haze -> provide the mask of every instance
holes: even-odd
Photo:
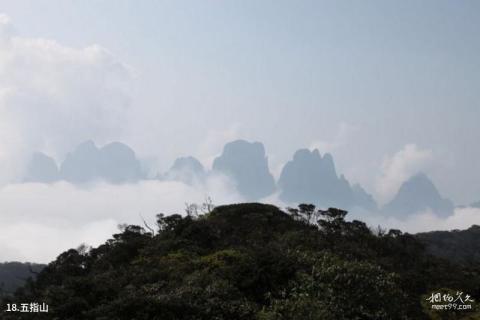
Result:
[[[243,200],[221,177],[201,189],[177,183],[142,182],[137,185],[116,186],[105,184],[82,190],[63,182],[51,186],[20,183],[31,154],[39,150],[53,156],[59,163],[80,143],[91,139],[101,146],[113,141],[121,141],[129,145],[152,174],[166,172],[179,156],[195,156],[209,169],[227,142],[238,139],[263,142],[271,171],[277,180],[283,167],[301,147],[333,154],[338,172],[344,174],[351,183],[359,183],[382,204],[388,202],[406,180],[421,171],[430,177],[442,194],[458,205],[467,205],[480,200],[479,140],[480,98],[480,39],[479,2],[470,1],[125,1],[0,0],[0,136],[1,222],[6,231],[0,241],[4,253],[0,259],[49,260],[59,251],[27,247],[30,243],[45,238],[50,247],[81,225],[62,248],[85,242],[98,243],[113,232],[117,223],[137,221],[139,212],[150,217],[159,212],[181,208],[185,201],[201,201],[205,194],[216,193],[216,203]],[[427,218],[418,220],[423,229],[461,227],[478,221],[474,209],[463,209],[469,218],[463,220],[457,215],[453,223]],[[10,241],[21,229],[37,235],[21,243]],[[44,222],[59,216],[65,217],[64,225],[56,229]],[[35,222],[35,210],[49,218]]]

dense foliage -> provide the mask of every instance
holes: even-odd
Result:
[[[338,209],[318,210],[313,205],[300,205],[298,209],[289,209],[285,212],[271,205],[255,204],[220,206],[203,215],[197,215],[192,211],[185,217],[178,215],[158,215],[158,227],[156,231],[136,226],[129,226],[99,247],[88,250],[84,247],[63,253],[40,273],[35,281],[30,281],[12,297],[3,302],[46,302],[50,307],[50,314],[4,314],[5,319],[146,319],[150,320],[187,319],[256,319],[260,320],[279,319],[454,319],[476,318],[474,313],[441,311],[433,314],[425,301],[428,295],[439,290],[466,291],[476,299],[480,297],[480,277],[478,268],[452,264],[446,260],[429,255],[417,237],[396,230],[372,232],[362,221],[345,221],[346,212]]]
[[[465,266],[471,266],[480,265],[480,226],[474,225],[466,230],[440,231],[436,231],[417,234],[417,238],[422,241],[426,245],[428,252],[436,256],[439,256]]]

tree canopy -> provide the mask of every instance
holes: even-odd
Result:
[[[479,267],[456,264],[429,254],[423,243],[414,236],[395,230],[373,232],[363,221],[346,221],[347,212],[339,209],[318,210],[315,206],[305,204],[284,211],[272,205],[252,203],[221,206],[202,214],[177,215],[157,215],[157,229],[128,226],[99,247],[88,249],[84,247],[64,252],[12,296],[5,297],[2,303],[44,302],[49,305],[49,314],[36,314],[4,313],[5,319],[103,319],[148,320],[191,319],[195,320],[226,319],[264,320],[277,319],[392,319],[441,319],[446,316],[462,319],[466,317],[475,317],[475,310],[458,312],[432,312],[425,300],[428,295],[439,290],[459,290],[469,293],[475,299],[480,298],[480,271]]]

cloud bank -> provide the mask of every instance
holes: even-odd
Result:
[[[346,146],[351,138],[356,132],[358,130],[356,126],[350,124],[345,122],[341,122],[338,127],[336,132],[334,136],[331,140],[316,140],[311,143],[309,147],[310,150],[318,149],[320,153],[324,154],[325,153],[331,153],[336,151],[340,148]]]
[[[399,229],[405,232],[413,233],[442,230],[467,229],[473,225],[480,225],[480,208],[464,207],[466,208],[456,208],[453,215],[446,218],[442,218],[429,211],[421,212],[409,216],[403,220],[398,219],[384,215],[377,214],[373,214],[363,211],[358,211],[351,213],[349,219],[357,219],[363,221],[374,229],[380,226],[385,229]]]
[[[143,225],[143,218],[153,227],[156,214],[161,213],[169,214],[184,213],[185,203],[202,203],[207,196],[211,197],[216,205],[244,202],[244,198],[238,194],[232,182],[222,175],[209,175],[203,182],[190,185],[182,182],[170,181],[147,180],[129,184],[115,185],[99,182],[78,186],[63,181],[52,184],[32,183],[10,184],[0,188],[0,224],[2,228],[0,235],[0,261],[22,261],[49,262],[64,250],[77,247],[83,243],[94,246],[99,245],[116,233],[120,224],[132,224]],[[364,210],[353,209],[347,217],[364,221],[373,228],[380,226],[387,229],[393,228],[412,233],[435,230],[465,229],[474,224],[480,224],[480,208],[457,208],[452,216],[443,219],[430,212],[417,213],[401,220],[378,213],[370,213]],[[282,208],[295,205],[281,201],[277,193],[259,201],[276,205]]]
[[[431,150],[423,149],[414,144],[408,144],[403,148],[392,156],[385,157],[381,167],[381,173],[376,182],[377,199],[380,203],[384,203],[391,199],[398,190],[401,184],[409,178],[419,172],[425,169],[427,165],[433,160],[433,154]]]
[[[203,185],[189,186],[180,182],[158,181],[143,181],[135,184],[115,185],[100,183],[81,188],[65,182],[51,184],[29,183],[8,185],[0,188],[0,224],[2,228],[0,235],[0,261],[17,260],[24,261],[47,262],[53,259],[64,250],[76,247],[83,243],[98,245],[118,231],[117,226],[125,223],[143,225],[141,216],[150,224],[154,225],[156,214],[163,212],[167,214],[184,213],[185,203],[202,203],[206,196],[211,196],[217,205],[243,201],[226,178],[219,176],[210,176]]]

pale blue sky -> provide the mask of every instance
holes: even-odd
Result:
[[[132,109],[125,133],[113,138],[126,141],[143,156],[156,156],[163,167],[168,167],[175,157],[191,153],[206,161],[204,149],[222,138],[241,137],[264,142],[275,172],[298,148],[319,145],[333,153],[339,168],[351,181],[360,182],[372,193],[385,157],[392,156],[409,144],[416,144],[420,150],[431,150],[432,158],[421,167],[431,176],[443,194],[462,204],[480,200],[479,128],[480,110],[480,2],[476,1],[203,1],[76,0],[0,0],[0,11],[8,15],[21,36],[53,39],[66,46],[81,48],[95,43],[107,48],[113,55],[133,68],[136,76],[132,84]]]

